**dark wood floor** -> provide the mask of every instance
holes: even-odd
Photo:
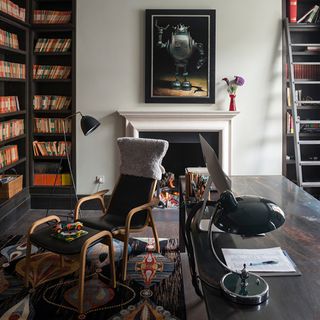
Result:
[[[195,293],[191,283],[189,267],[186,253],[181,253],[183,273],[185,298],[187,313],[187,320],[196,319],[206,320],[207,318],[204,304]],[[178,209],[173,209],[154,209],[153,214],[158,232],[160,238],[179,238],[179,216]],[[7,235],[18,234],[25,235],[32,222],[49,214],[66,215],[70,214],[70,211],[58,210],[51,210],[47,213],[47,210],[33,209],[28,211],[24,214],[9,227],[2,231],[0,224],[0,231],[2,235]],[[147,228],[145,231],[135,234],[135,236],[146,237],[152,236],[151,228]],[[84,215],[97,215],[102,213],[98,211],[87,210],[81,212]]]

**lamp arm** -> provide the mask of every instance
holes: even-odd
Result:
[[[71,118],[77,115],[78,114],[82,115],[80,116],[83,117],[83,114],[79,111],[76,112],[64,118],[64,120]]]
[[[233,273],[237,274],[241,276],[242,274],[242,273],[236,270],[233,270],[228,267],[225,263],[223,263],[217,254],[214,247],[213,240],[213,232],[211,231],[213,223],[213,220],[217,211],[219,208],[219,201],[218,204],[217,203],[216,208],[210,219],[208,230],[208,236],[209,240],[210,248],[214,256],[221,266],[230,272]]]

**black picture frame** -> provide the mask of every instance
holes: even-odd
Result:
[[[177,9],[171,10],[161,10],[147,9],[145,16],[146,20],[145,45],[145,103],[206,103],[211,104],[215,102],[215,30],[216,20],[215,10],[190,10],[192,9],[184,10]]]

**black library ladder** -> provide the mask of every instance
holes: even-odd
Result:
[[[305,188],[320,188],[320,179],[319,175],[315,173],[320,171],[320,135],[319,131],[320,125],[319,115],[320,105],[320,100],[318,96],[314,99],[310,97],[319,91],[320,85],[320,43],[311,40],[317,38],[313,36],[307,37],[310,32],[314,34],[320,32],[319,25],[289,23],[285,18],[284,25],[286,38],[287,56],[286,72],[287,94],[287,112],[291,121],[291,128],[287,131],[287,135],[293,136],[293,150],[294,154],[288,161],[295,165],[296,173],[296,181],[299,186]],[[302,113],[307,110],[311,111],[307,116]],[[303,97],[302,93],[307,94],[307,97]],[[305,151],[306,146],[309,150]]]

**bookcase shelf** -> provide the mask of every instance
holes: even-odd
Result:
[[[50,115],[66,116],[71,115],[71,111],[69,110],[34,110],[34,114],[45,115],[52,116]]]
[[[26,79],[16,78],[6,78],[0,77],[0,81],[5,82],[24,82],[28,81]]]
[[[0,52],[6,52],[19,54],[24,55],[25,55],[28,53],[24,50],[16,49],[1,45],[0,46]]]
[[[27,160],[27,158],[25,157],[20,158],[18,161],[17,161],[13,163],[2,168],[0,168],[0,173],[3,173],[10,169],[26,162]]]
[[[68,56],[73,54],[70,52],[34,52],[34,55],[41,56]]]
[[[72,24],[32,24],[32,28],[35,30],[44,32],[47,31],[63,31],[61,30],[67,31],[71,31],[75,29],[74,25]]]
[[[0,113],[0,121],[3,118],[9,118],[11,117],[24,115],[26,114],[26,110],[22,110],[18,111],[5,113]]]
[[[64,134],[62,133],[34,133],[33,136],[38,137],[52,137],[63,138],[64,136]],[[70,133],[66,133],[66,137],[69,138],[73,137],[72,136],[72,134]]]
[[[33,79],[34,82],[50,82],[54,83],[55,82],[70,83],[72,82],[72,79]]]
[[[17,27],[25,27],[30,28],[30,24],[12,16],[4,12],[0,11],[0,19],[7,22],[7,23]],[[27,18],[27,15],[26,16]]]
[[[63,160],[67,160],[67,157],[65,156],[34,156],[33,159],[36,160],[45,160],[60,161],[61,159]]]
[[[312,180],[320,181],[320,173],[319,166],[316,166],[320,158],[320,144],[316,144],[320,139],[320,131],[318,131],[313,123],[303,123],[303,120],[320,120],[320,71],[319,67],[320,59],[320,31],[319,14],[307,16],[305,19],[311,18],[312,23],[288,23],[288,30],[291,45],[284,45],[283,74],[284,93],[283,94],[283,154],[282,161],[283,175],[297,184],[297,171],[301,182]],[[308,12],[317,5],[319,6],[319,1],[313,0],[301,0],[297,2],[297,20],[301,19]],[[292,116],[295,112],[290,103],[293,96],[297,99],[296,111],[296,115],[301,120],[298,137],[295,139],[294,134],[289,132],[294,130],[294,121]],[[289,61],[293,62],[293,73],[294,77],[292,82],[288,81]],[[311,189],[304,189],[320,200],[320,189],[310,188]],[[288,1],[283,0],[283,18],[289,17],[288,5]],[[291,93],[292,88],[296,91]],[[293,9],[293,16],[296,14]],[[287,161],[288,156],[291,158]],[[302,105],[298,104],[302,101]]]
[[[26,134],[22,134],[24,135],[20,135],[9,139],[3,140],[5,141],[0,141],[0,146],[5,146],[3,145],[9,144],[16,141],[24,139],[26,139]]]

